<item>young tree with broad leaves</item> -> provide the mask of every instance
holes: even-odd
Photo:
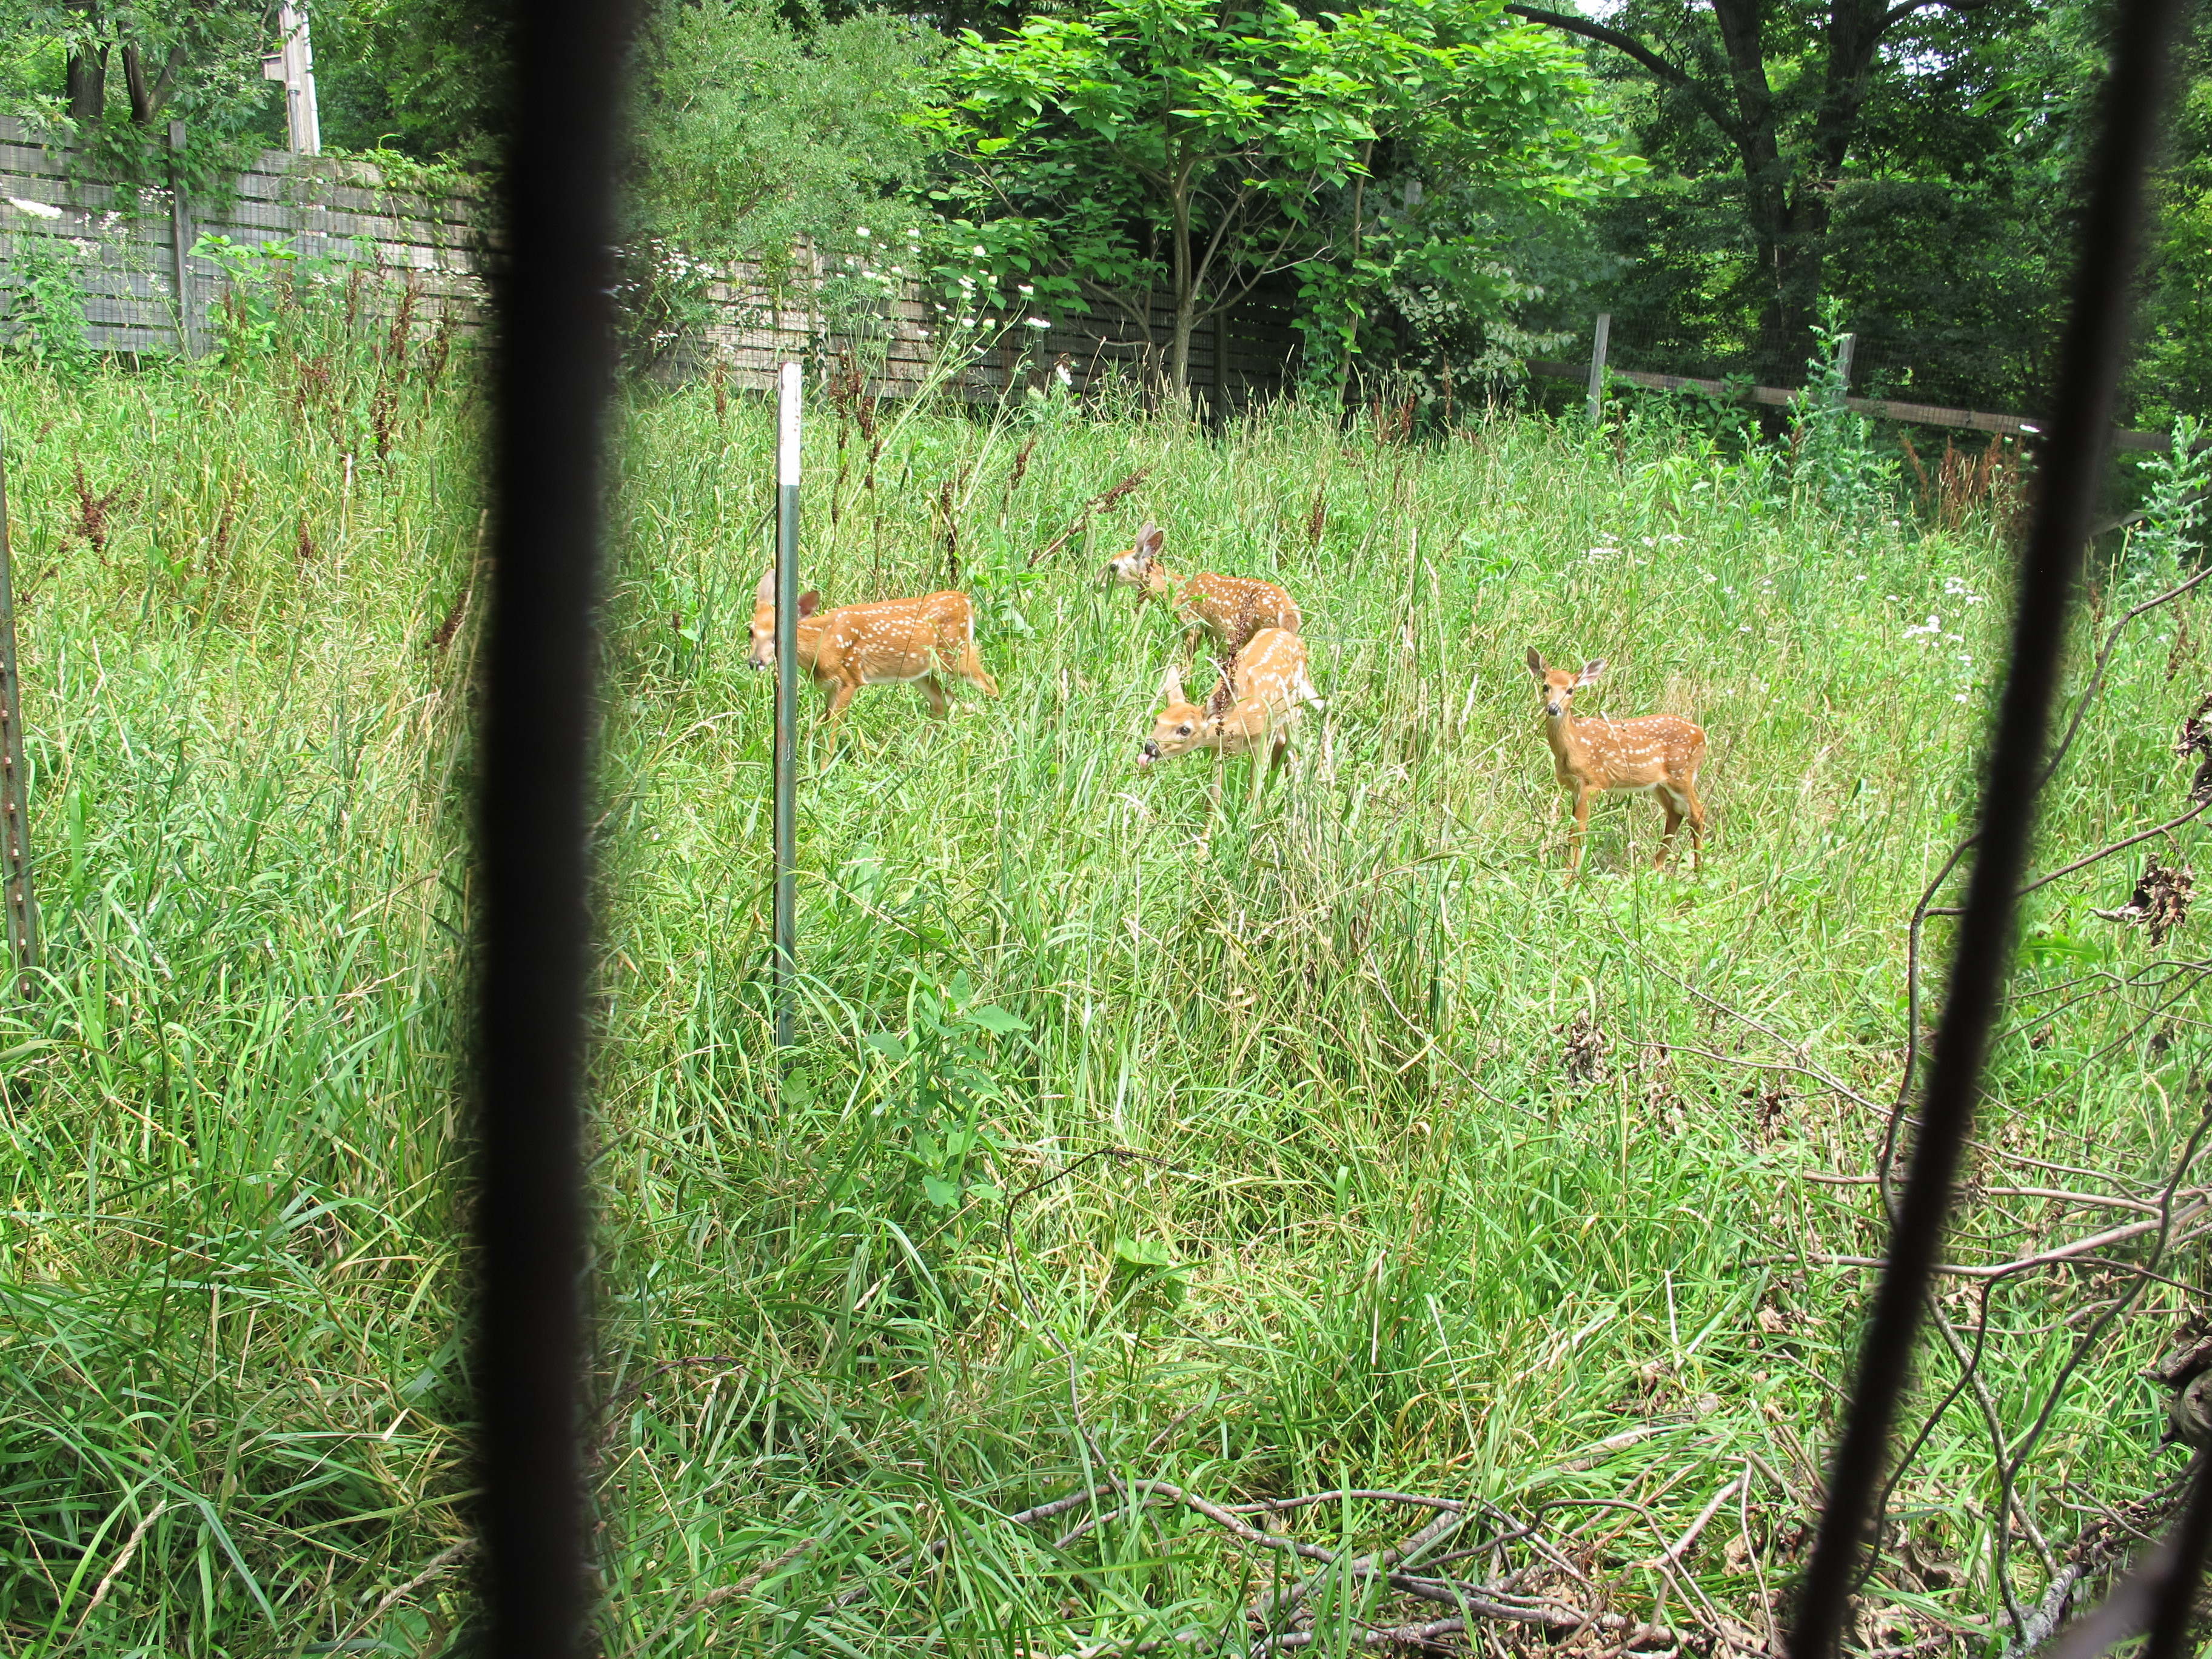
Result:
[[[1498,0],[1401,0],[1318,19],[1268,0],[1237,10],[1214,0],[1106,0],[1079,13],[1037,16],[1000,40],[966,33],[946,65],[929,125],[945,141],[954,173],[937,199],[953,227],[1000,271],[1026,280],[1043,299],[1100,301],[1119,310],[1157,351],[1166,383],[1178,395],[1188,388],[1192,337],[1200,324],[1234,307],[1269,275],[1297,269],[1304,280],[1308,349],[1355,350],[1359,319],[1389,289],[1401,260],[1439,281],[1481,281],[1480,261],[1456,258],[1450,221],[1407,212],[1422,193],[1401,190],[1393,204],[1399,235],[1382,238],[1370,181],[1425,154],[1456,190],[1479,185],[1500,200],[1555,208],[1606,190],[1635,167],[1589,120],[1593,89],[1575,52],[1506,16]],[[1155,337],[1154,296],[1166,300],[1166,340]]]

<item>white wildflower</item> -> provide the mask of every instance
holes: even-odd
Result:
[[[9,206],[37,217],[58,220],[63,216],[64,211],[60,207],[45,203],[12,197],[5,198]]]

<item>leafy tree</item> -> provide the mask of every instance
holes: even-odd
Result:
[[[495,164],[508,108],[506,91],[512,66],[511,22],[507,8],[465,0],[333,0],[313,12],[319,103],[325,145],[355,151],[388,149],[420,161],[443,160],[480,169]]]
[[[2196,8],[2184,52],[2169,161],[2158,183],[2159,224],[2150,252],[2142,343],[2129,389],[2137,425],[2165,428],[2179,415],[2212,416],[2212,10]]]
[[[1983,100],[1998,91],[2001,52],[2038,15],[2020,0],[1632,0],[1603,21],[1534,6],[1510,4],[1513,15],[1604,46],[1650,80],[1657,94],[1647,131],[1648,154],[1667,155],[1687,178],[1711,178],[1720,152],[1735,175],[1727,197],[1756,287],[1759,366],[1774,373],[1804,359],[1847,181],[1893,159],[1899,141],[1969,172],[1991,158],[2002,112]],[[1679,205],[1708,211],[1721,205],[1711,191],[1683,191]]]
[[[1164,293],[1171,318],[1163,355],[1169,385],[1187,388],[1192,336],[1200,323],[1236,306],[1269,275],[1295,269],[1303,275],[1310,358],[1340,366],[1358,347],[1360,323],[1399,280],[1413,276],[1483,308],[1504,291],[1470,226],[1502,209],[1549,210],[1603,191],[1633,166],[1588,126],[1589,82],[1572,53],[1505,18],[1496,0],[1400,0],[1334,17],[1310,18],[1276,0],[1232,11],[1211,0],[1109,0],[1081,12],[1032,17],[1017,33],[993,41],[968,31],[947,65],[931,125],[945,138],[957,173],[937,198],[954,228],[1047,297],[1099,299],[1120,310],[1155,348],[1151,300]],[[1370,196],[1378,176],[1401,173],[1390,200]]]
[[[878,295],[919,270],[922,211],[915,205],[933,146],[917,120],[943,40],[905,19],[881,11],[861,11],[832,22],[810,12],[798,28],[769,0],[711,0],[666,7],[654,18],[640,46],[623,283],[635,343],[654,356],[705,319],[708,287],[731,260],[758,260],[773,283],[789,275],[797,248],[833,274],[830,301],[854,289]]]
[[[139,134],[177,115],[227,133],[256,125],[276,100],[261,76],[259,60],[269,42],[269,9],[244,0],[5,0],[0,6],[0,46],[15,72],[14,100],[19,108],[70,121],[82,141],[96,142],[113,133]]]

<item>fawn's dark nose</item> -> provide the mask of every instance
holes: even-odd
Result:
[[[1159,748],[1157,741],[1147,739],[1142,742],[1140,758],[1144,761],[1156,761],[1159,757]]]

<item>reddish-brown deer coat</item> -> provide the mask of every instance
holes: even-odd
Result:
[[[1109,561],[1106,574],[1110,580],[1139,589],[1139,605],[1155,600],[1166,603],[1185,624],[1184,654],[1189,658],[1201,633],[1210,635],[1222,652],[1239,653],[1261,629],[1276,629],[1294,635],[1300,632],[1303,615],[1285,588],[1266,580],[1203,573],[1185,579],[1173,575],[1158,558],[1165,532],[1147,521],[1131,549]]]
[[[864,685],[913,684],[924,694],[934,718],[945,718],[948,702],[939,674],[956,677],[993,697],[1000,695],[995,681],[981,666],[973,640],[972,605],[965,594],[945,590],[922,597],[854,605],[821,611],[819,593],[810,590],[799,600],[800,622],[794,645],[799,665],[827,695],[823,723],[833,730],[851,700]],[[750,664],[757,670],[772,666],[777,647],[772,571],[761,579],[750,628]]]
[[[1663,866],[1674,835],[1686,817],[1690,825],[1692,868],[1698,865],[1705,821],[1705,810],[1695,790],[1696,775],[1705,756],[1706,739],[1702,729],[1687,720],[1665,714],[1626,720],[1574,718],[1570,708],[1575,691],[1593,683],[1607,665],[1603,659],[1586,663],[1579,673],[1550,668],[1533,647],[1526,659],[1542,697],[1546,735],[1559,784],[1573,793],[1574,832],[1567,866],[1571,883],[1579,873],[1591,799],[1598,793],[1614,791],[1651,793],[1658,799],[1666,814],[1665,830],[1654,866]]]

